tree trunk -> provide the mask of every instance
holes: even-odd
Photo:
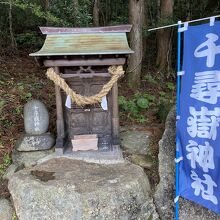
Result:
[[[218,7],[219,1],[212,0],[208,0],[207,4],[205,8],[205,12],[207,13],[208,11],[208,13],[213,11],[214,9]]]
[[[219,2],[219,1],[212,0],[208,0],[206,7],[207,10],[213,10],[216,6],[217,8],[217,6]]]
[[[12,3],[13,2],[9,1],[9,9],[8,13],[9,19],[9,29],[11,41],[11,47],[13,51],[13,52],[17,52],[17,45],[16,41],[14,37],[13,28],[12,13]]]
[[[78,13],[79,4],[78,0],[73,0],[73,17],[74,19],[73,24],[75,27],[79,26],[78,17],[77,19]]]
[[[143,7],[142,25],[144,30],[143,35],[143,52],[142,50],[143,58],[143,62],[146,58],[147,48],[147,37],[145,33],[147,31],[148,19],[148,13],[147,0],[144,0]]]
[[[98,25],[99,27],[99,18],[100,4],[99,0],[94,0],[93,11],[93,25],[97,27]]]
[[[50,0],[45,0],[45,5],[44,5],[46,13],[47,12],[48,12],[50,8]]]
[[[157,1],[157,18],[159,21],[160,17],[160,5],[161,3],[160,2],[162,1],[158,0]]]
[[[50,0],[45,0],[45,6],[44,4],[45,10],[45,11],[47,14],[50,10]],[[50,22],[47,18],[46,20],[46,25],[49,26],[50,24]]]
[[[162,29],[157,31],[157,55],[156,64],[158,68],[158,71],[169,71],[171,64],[171,50],[172,52],[171,43],[172,41],[171,36],[172,30],[169,28],[165,28],[167,29]],[[161,20],[165,20],[171,18],[172,18],[173,12],[173,0],[161,0],[160,5],[160,18]]]
[[[136,53],[130,55],[128,62],[128,82],[129,86],[133,88],[137,88],[140,84],[141,74],[142,65],[143,53],[143,41],[142,26],[144,10],[144,0],[129,0],[129,21],[131,25],[132,23],[132,29],[130,35],[130,45],[131,49]]]

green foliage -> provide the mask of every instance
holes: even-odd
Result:
[[[14,211],[12,216],[12,220],[18,220],[17,216],[15,211]]]
[[[171,82],[167,82],[166,85],[169,90],[174,91],[175,90],[175,86],[174,83]]]
[[[173,105],[172,105],[169,103],[161,103],[163,104],[159,104],[157,113],[156,114],[157,118],[159,119],[161,123],[165,123],[166,119],[167,116],[170,110]]]
[[[4,100],[0,100],[0,115],[2,112],[3,108],[5,104],[5,101]]]
[[[4,118],[2,119],[1,120],[2,125],[3,124],[6,129],[9,129],[12,125],[13,124],[11,120]]]
[[[158,8],[157,3],[157,1],[147,1],[149,20],[150,24],[149,25],[153,27],[154,26],[156,25],[157,20],[156,20],[158,15],[157,14],[157,6]]]
[[[24,84],[21,82],[17,84],[21,100],[26,102],[30,100],[32,98],[32,94],[29,92],[28,91],[30,90],[25,90]]]
[[[52,2],[50,2],[50,9],[46,8],[44,1],[40,0],[0,0],[0,30],[1,28],[0,37],[0,46],[5,47],[10,44],[11,40],[9,30],[9,21],[8,17],[9,5],[11,2],[12,6],[12,26],[16,42],[18,46],[22,46],[28,48],[38,48],[42,45],[43,41],[42,37],[39,33],[38,26],[76,26],[80,27],[92,25],[92,7],[93,1],[87,0],[79,0],[79,4],[76,10],[74,7],[72,0],[55,0]]]
[[[159,92],[159,97],[157,105],[158,105],[157,117],[160,121],[164,123],[166,119],[167,115],[169,112],[171,108],[175,103],[175,85],[171,82],[167,82],[166,84],[166,88],[164,88],[168,90],[165,92],[163,91]]]
[[[155,96],[148,93],[146,93],[136,92],[134,95],[135,99],[144,98],[148,100],[149,101],[149,105],[153,103],[151,102],[154,102],[155,98]]]
[[[128,22],[128,0],[102,0],[101,2],[100,0],[101,8],[101,12],[102,14],[100,18],[102,24],[105,25],[112,25],[123,24],[127,24]]]
[[[138,108],[135,102],[135,100],[128,100],[123,96],[119,96],[118,101],[119,106],[121,109],[122,110],[126,112],[130,112],[130,113],[134,114],[138,113]]]
[[[92,14],[89,12],[92,11],[92,1],[88,0],[81,0],[79,9],[78,10],[77,20],[78,22],[78,26],[83,27],[91,26],[92,24]]]
[[[34,3],[30,1],[24,0],[12,0],[13,7],[14,6],[15,6],[23,10],[31,10],[32,14],[40,18],[42,18],[52,23],[56,24],[60,24],[60,25],[64,23],[65,21],[62,19],[53,15],[53,14],[48,11],[45,11],[42,7],[41,5]]]
[[[128,100],[123,96],[119,96],[118,102],[119,104],[120,110],[126,114],[127,114],[127,117],[131,119],[133,121],[135,121],[139,123],[144,123],[148,120],[147,119],[144,114],[149,107],[153,104],[153,102],[155,99],[155,97],[147,93],[142,93],[138,92],[134,94],[132,98]]]
[[[128,23],[128,18],[125,16],[119,15],[121,16],[118,16],[111,21],[110,24],[113,25],[119,25]]]
[[[22,111],[22,107],[21,106],[17,106],[14,110],[14,113],[19,116],[20,116],[20,115]]]
[[[21,98],[22,100],[27,102],[28,101],[32,98],[32,94],[29,92],[24,92],[21,96]]]
[[[143,79],[143,80],[148,82],[152,84],[157,84],[158,83],[156,79],[150,74],[148,74],[144,76]]]
[[[171,17],[163,18],[158,19],[157,24],[157,26],[160,26],[158,27],[168,25],[178,22],[175,20],[174,20],[172,16]]]
[[[149,108],[152,108],[156,110],[156,115],[159,120],[164,123],[166,119],[168,113],[171,108],[175,103],[175,86],[176,85],[171,82],[167,82],[164,86],[162,91],[159,92],[159,98],[157,95],[157,97],[151,94],[144,92],[137,92],[128,99],[127,98],[123,96],[119,96],[119,102],[120,112],[122,116],[124,115],[132,121],[137,122],[141,124],[145,123],[147,121],[146,112]]]
[[[78,8],[74,8],[73,0],[56,0],[53,2],[55,3],[51,5],[51,12],[57,17],[62,17],[63,19],[62,27],[63,26],[78,26],[80,27],[91,26],[92,22],[92,13],[91,15],[92,7],[92,1],[88,0],[79,0],[79,4]]]
[[[139,98],[137,101],[137,106],[143,109],[147,109],[149,106],[149,101],[145,98]]]
[[[0,176],[2,176],[5,172],[8,166],[12,163],[11,158],[9,154],[5,154],[3,158],[3,162],[4,163],[0,164]]]
[[[33,46],[40,47],[43,43],[43,41],[36,32],[30,32],[32,31],[24,33],[19,34],[18,33],[15,37],[17,44],[28,47],[29,46]]]
[[[162,92],[159,92],[160,98],[161,98],[165,97],[166,93],[164,91],[160,91]]]
[[[143,123],[147,122],[147,120],[145,116],[141,114],[136,117],[136,121],[141,124],[145,124]]]

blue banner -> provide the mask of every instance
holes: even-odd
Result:
[[[177,122],[177,135],[180,145],[179,147],[180,155],[183,159],[180,163],[179,174],[179,192],[180,196],[193,201],[215,212],[220,214],[220,22],[216,21],[213,27],[209,23],[195,26],[190,26],[184,32],[183,68],[184,73],[181,78],[180,111],[180,118]]]

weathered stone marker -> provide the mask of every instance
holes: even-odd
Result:
[[[41,101],[37,100],[33,100],[25,104],[24,109],[24,124],[26,133],[32,135],[40,135],[45,133],[46,132],[47,132],[49,124],[49,114],[46,107]]]
[[[28,151],[45,150],[49,149],[53,146],[55,142],[54,138],[51,134],[47,132],[49,124],[49,115],[48,111],[46,107],[41,101],[37,100],[33,100],[25,104],[24,109],[24,122],[25,130],[26,134],[22,135],[22,137],[17,141],[16,148],[19,151]]]

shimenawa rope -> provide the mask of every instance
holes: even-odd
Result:
[[[110,66],[108,70],[111,75],[112,75],[110,81],[104,85],[99,93],[95,95],[91,96],[83,96],[79,94],[78,94],[70,88],[63,78],[62,78],[57,74],[56,73],[53,68],[49,68],[46,73],[48,78],[51,80],[58,86],[65,91],[68,96],[70,96],[72,101],[76,103],[77,105],[82,106],[89,104],[94,104],[102,101],[102,98],[107,95],[119,78],[124,75],[124,71],[122,66]]]

